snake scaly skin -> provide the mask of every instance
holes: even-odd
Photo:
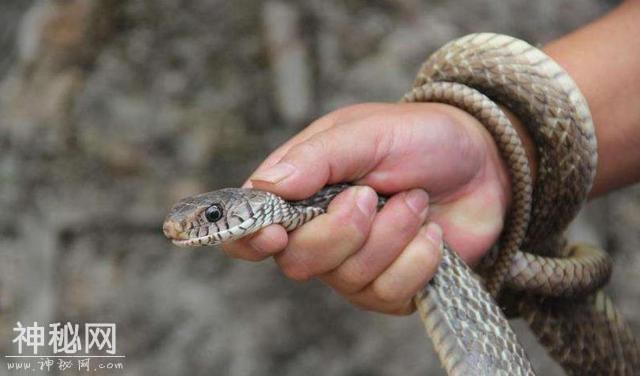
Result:
[[[640,351],[630,329],[600,289],[609,278],[612,263],[604,252],[588,246],[566,247],[562,234],[585,201],[594,177],[597,158],[594,130],[587,104],[576,85],[563,69],[541,51],[521,40],[498,34],[480,33],[454,40],[437,51],[423,64],[411,91],[403,97],[402,102],[441,102],[461,108],[477,118],[490,132],[511,173],[512,208],[493,257],[480,271],[480,279],[445,242],[442,261],[433,279],[415,296],[414,301],[441,361],[449,375],[534,375],[533,369],[500,307],[504,307],[509,314],[523,317],[550,353],[569,374],[634,375],[640,368]],[[271,193],[252,189],[227,188],[182,199],[172,208],[163,225],[164,234],[178,246],[214,245],[241,238],[272,224],[280,224],[291,231],[324,212],[330,201],[349,186],[341,184],[326,187],[307,200],[290,202]],[[520,139],[497,102],[505,106],[521,120],[536,144],[539,161],[537,186],[532,187],[528,161]]]

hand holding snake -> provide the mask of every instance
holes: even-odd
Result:
[[[410,299],[434,272],[439,252],[420,229],[428,212],[431,220],[443,227],[448,240],[470,262],[476,261],[495,241],[500,231],[510,196],[510,184],[507,171],[488,132],[471,116],[454,107],[436,104],[406,105],[370,104],[350,107],[323,117],[269,157],[254,175],[253,185],[279,194],[289,199],[300,199],[320,190],[324,185],[345,181],[353,181],[369,186],[382,193],[403,192],[392,198],[380,213],[375,213],[375,196],[372,189],[357,189],[352,195],[347,192],[333,203],[327,215],[288,235],[280,226],[267,227],[255,237],[225,245],[227,252],[234,256],[246,259],[257,259],[273,254],[285,273],[295,279],[320,277],[355,303],[365,308],[396,313],[413,311]],[[272,162],[280,159],[297,170],[289,177],[274,184],[259,176]],[[386,270],[393,275],[402,275],[403,284],[390,281],[391,276],[381,277]],[[352,146],[343,149],[337,139]],[[420,187],[429,193],[429,197],[421,190],[405,191]],[[445,150],[437,145],[453,145]]]
[[[607,280],[609,270],[606,257],[585,247],[563,250],[559,236],[588,193],[595,171],[596,149],[588,108],[575,85],[562,69],[537,50],[523,42],[503,36],[480,34],[466,37],[447,45],[425,63],[413,90],[404,97],[406,102],[433,101],[454,104],[470,113],[488,128],[507,164],[513,188],[511,197],[504,192],[504,171],[499,162],[485,170],[487,160],[481,158],[473,176],[447,183],[447,173],[426,162],[436,173],[429,176],[426,185],[437,203],[463,202],[467,194],[475,196],[475,204],[482,203],[477,192],[492,185],[473,184],[484,172],[494,173],[489,179],[497,190],[485,190],[503,199],[490,202],[500,218],[509,203],[511,217],[499,243],[501,248],[489,274],[484,274],[488,288],[495,298],[505,282],[511,291],[525,290],[514,309],[528,320],[541,340],[571,374],[585,370],[631,374],[638,362],[637,347],[626,326],[608,300],[595,290]],[[528,360],[495,304],[452,249],[448,238],[443,249],[443,261],[431,284],[418,291],[415,300],[444,365],[450,375],[478,371],[484,374],[533,374]],[[352,144],[347,157],[333,163],[320,163],[311,156],[320,154],[321,160],[330,160],[332,146],[344,141],[339,135],[324,141],[319,136],[340,128],[329,120],[315,135],[302,133],[299,145],[281,148],[278,164],[254,176],[256,183],[277,192],[279,183],[298,177],[296,192],[281,189],[282,196],[293,199],[306,199],[327,183],[354,181],[372,186],[384,195],[410,188],[425,188],[424,176],[410,169],[397,168],[412,157],[411,148],[399,154],[388,153],[397,138],[376,145],[376,133],[367,128],[357,130],[359,138],[375,142],[368,159],[362,158],[362,151],[371,148],[366,142]],[[223,190],[183,200],[173,209],[165,224],[165,233],[179,245],[202,245],[239,239],[271,223],[280,223],[290,231],[325,211],[329,201],[346,188],[329,188],[307,201],[287,203],[281,198],[265,191]],[[390,198],[379,214],[388,232],[375,232],[375,221],[366,226],[377,205],[371,190],[361,188],[338,196],[325,219],[325,229],[331,229],[331,213],[338,221],[332,224],[339,235],[348,235],[360,228],[361,233],[345,242],[353,248],[367,249],[367,235],[383,240],[399,236],[390,226],[398,222],[382,214],[402,211],[403,203],[419,224],[426,218],[426,197],[422,195],[422,208],[415,211],[410,202],[420,202],[421,193],[415,190]],[[388,303],[390,295],[380,294],[382,281],[391,286],[401,277],[394,266],[412,267],[420,256],[419,248],[439,248],[440,238],[438,228],[428,227],[412,239],[404,239],[404,252],[384,268],[378,279],[358,287],[363,291],[370,287],[374,298]],[[484,92],[494,100],[504,103],[524,120],[536,143],[540,156],[540,183],[532,195],[530,171],[524,150],[502,110],[474,89]],[[446,148],[447,144],[427,143],[410,130],[408,138],[399,140],[425,153]],[[591,332],[603,342],[593,345],[595,352],[583,347],[574,348],[563,338],[552,338],[556,334],[579,337],[582,343],[592,337],[580,335]],[[318,269],[325,276],[345,264],[353,254],[347,248],[336,246],[336,254],[343,257],[344,262]],[[574,310],[578,305],[595,327],[586,329],[578,322]],[[315,172],[316,178],[300,178],[295,159]],[[286,246],[273,231],[263,241],[277,249]],[[494,229],[485,230],[492,244],[503,223],[500,219]],[[571,305],[557,305],[553,300],[562,297],[579,299]],[[311,230],[301,239],[313,245],[315,231]],[[378,254],[372,252],[355,264],[378,259]],[[269,249],[260,246],[255,238],[253,249],[268,255]],[[475,210],[464,207],[464,214],[483,214],[476,206]],[[415,120],[406,115],[403,124],[413,125]],[[479,235],[469,228],[460,236]],[[353,227],[343,226],[350,221],[363,222]],[[301,278],[314,275],[307,267]],[[349,210],[339,211],[340,199]],[[400,172],[390,177],[389,166]],[[293,263],[300,260],[297,252],[292,254]],[[529,221],[531,199],[535,204]],[[540,312],[546,319],[540,325]],[[439,119],[453,129],[452,123]],[[245,252],[240,245],[235,252]],[[399,311],[407,311],[406,303]],[[354,163],[361,168],[348,167]]]

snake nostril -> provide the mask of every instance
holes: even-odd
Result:
[[[163,225],[163,232],[166,237],[174,240],[179,239],[181,234],[182,234],[182,226],[174,222],[170,221],[166,221]]]
[[[165,222],[162,227],[164,235],[168,238],[170,239],[173,238],[173,229],[171,225],[167,222]]]

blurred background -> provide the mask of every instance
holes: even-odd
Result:
[[[125,355],[124,370],[94,373],[108,375],[443,375],[417,316],[396,318],[360,311],[317,282],[296,283],[284,278],[271,261],[255,264],[230,260],[214,248],[178,249],[162,236],[161,223],[171,203],[186,195],[240,184],[270,150],[320,115],[349,104],[368,101],[395,101],[408,89],[419,66],[429,53],[455,37],[478,31],[501,32],[542,44],[602,15],[617,3],[613,1],[386,0],[264,1],[242,0],[72,0],[46,1],[6,0],[0,1],[0,304],[0,375],[20,374],[7,370],[5,354],[16,354],[13,329],[18,321],[27,324],[112,322],[117,324],[117,353]],[[640,331],[640,189],[630,188],[594,202],[573,231],[579,238],[602,244],[615,256],[615,270],[609,292],[638,335]],[[539,374],[561,374],[519,322],[515,323]],[[52,371],[43,374],[73,375],[79,371]]]

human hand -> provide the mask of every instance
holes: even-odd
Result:
[[[407,314],[414,310],[412,298],[434,274],[439,262],[443,228],[445,241],[468,263],[476,263],[496,240],[501,230],[510,199],[510,182],[507,170],[490,135],[476,119],[455,107],[431,103],[412,104],[363,104],[340,109],[317,120],[270,155],[254,173],[245,185],[273,192],[287,199],[301,199],[312,195],[325,185],[341,182],[351,182],[369,187],[353,187],[342,193],[330,204],[328,212],[289,234],[279,225],[268,226],[250,237],[225,245],[224,250],[232,257],[256,261],[272,256],[286,275],[296,281],[319,277],[354,304],[363,308],[391,314]],[[392,197],[380,212],[376,213],[377,197],[375,191]]]

